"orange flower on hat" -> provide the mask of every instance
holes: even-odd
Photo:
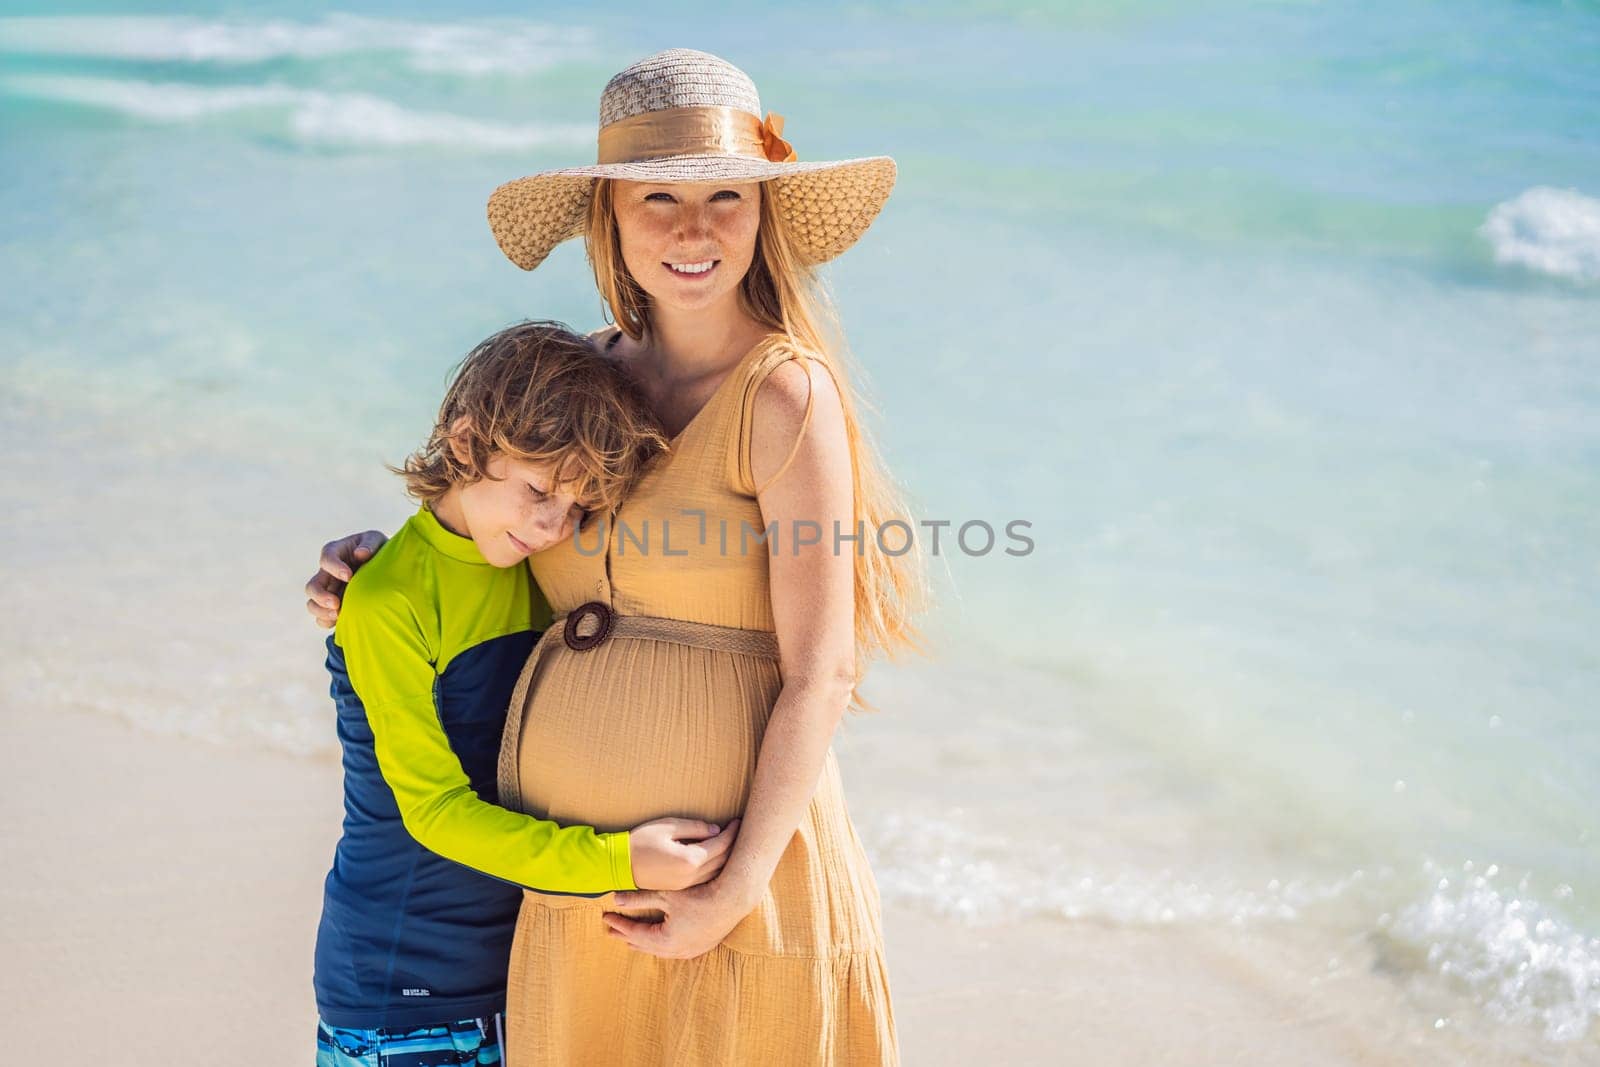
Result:
[[[784,124],[784,117],[769,110],[764,121],[759,128],[762,139],[765,157],[772,162],[797,162],[797,156],[791,144],[781,137]]]

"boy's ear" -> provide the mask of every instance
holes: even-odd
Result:
[[[453,457],[464,466],[470,462],[470,450],[467,446],[467,440],[471,427],[470,419],[466,416],[460,416],[452,424],[447,439],[447,443]]]

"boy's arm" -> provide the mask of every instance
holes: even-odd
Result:
[[[424,848],[489,875],[529,888],[568,893],[599,893],[634,888],[628,832],[598,833],[589,826],[565,826],[495,806],[478,797],[443,731],[434,699],[434,658],[412,606],[402,594],[382,589],[365,590],[358,581],[348,589],[335,640],[343,650],[351,683],[363,705],[374,736],[378,767],[396,799],[406,829]]]

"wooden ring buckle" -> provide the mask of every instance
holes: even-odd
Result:
[[[568,647],[575,651],[586,651],[598,645],[605,640],[611,631],[614,615],[609,606],[599,601],[590,601],[571,611],[567,616],[563,631],[563,640]],[[581,620],[590,615],[595,615],[598,620],[598,626],[595,632],[586,636],[579,636],[578,629]]]

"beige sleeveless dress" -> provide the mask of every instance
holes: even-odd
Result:
[[[743,812],[767,721],[781,687],[768,582],[769,546],[756,540],[763,529],[749,462],[751,414],[756,388],[775,367],[798,354],[775,334],[751,349],[641,481],[604,531],[593,517],[576,538],[530,557],[532,569],[556,616],[528,662],[509,714],[499,773],[502,804],[543,817],[615,832],[665,814],[725,822]],[[716,948],[694,960],[657,959],[609,936],[600,916],[612,899],[525,893],[511,957],[508,1000],[508,1065],[873,1065],[898,1063],[876,885],[844,803],[837,763],[830,750],[815,794],[758,907]]]

